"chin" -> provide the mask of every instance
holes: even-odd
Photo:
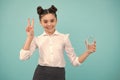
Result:
[[[49,31],[47,31],[51,33],[55,31],[53,30]]]
[[[54,29],[49,29],[48,32],[54,32],[56,30]]]

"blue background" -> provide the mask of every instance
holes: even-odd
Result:
[[[91,35],[93,35],[95,38],[97,42],[97,51],[88,57],[87,59],[81,66],[77,67],[73,67],[70,62],[67,56],[65,54],[66,64],[66,80],[120,80],[120,63],[119,59],[120,55],[120,35],[119,37],[120,31],[120,0],[0,0],[0,80],[32,80],[32,77],[38,61],[38,50],[35,51],[35,53],[29,60],[25,61],[20,61],[19,58],[19,52],[21,48],[22,48],[26,38],[25,28],[27,24],[27,19],[30,18],[34,18],[35,22],[35,34],[36,36],[40,35],[43,31],[42,27],[40,25],[38,16],[36,10],[37,6],[41,5],[44,8],[49,8],[52,4],[56,6],[58,9],[57,13],[58,19],[57,30],[60,32],[65,33],[69,33],[72,44],[75,50],[77,56],[81,55],[85,50],[85,46],[84,42],[87,37]]]

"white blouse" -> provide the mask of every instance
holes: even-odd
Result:
[[[64,53],[64,49],[66,51],[67,55],[69,58],[71,62],[74,66],[76,66],[80,65],[80,62],[78,61],[78,57],[76,57],[76,55],[69,39],[69,34],[63,34],[56,31],[55,30],[54,34],[49,36],[49,35],[44,32],[43,34],[37,37],[34,37],[34,38],[31,43],[30,48],[31,49],[27,50],[21,49],[20,54],[20,58],[21,60],[25,60],[29,59],[31,55],[32,55],[36,48],[38,48],[39,52],[39,57],[38,64],[42,65],[43,66],[59,67],[65,67]]]

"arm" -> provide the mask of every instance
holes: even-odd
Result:
[[[87,50],[80,56],[78,58],[75,54],[74,49],[73,49],[70,41],[68,37],[70,36],[68,35],[66,35],[65,44],[65,49],[69,58],[71,62],[74,66],[77,66],[84,62],[87,57],[92,53],[96,51],[96,42],[93,43],[95,44],[89,45],[88,45],[86,41],[85,44],[86,42],[86,46]]]
[[[81,64],[78,59],[78,58],[75,53],[74,50],[74,48],[73,48],[71,43],[69,39],[69,35],[65,35],[65,50],[67,54],[67,55],[69,58],[73,66],[79,66]]]
[[[28,25],[26,29],[27,37],[26,41],[23,48],[25,50],[29,50],[31,42],[32,42],[34,35],[34,26],[33,28],[34,24],[34,20],[33,19],[31,25],[30,23],[30,19],[28,19]]]
[[[23,49],[25,50],[29,50],[30,49],[30,45],[33,39],[33,37],[27,37],[27,38],[24,45]]]
[[[23,49],[21,49],[20,54],[20,58],[21,60],[25,60],[29,58],[31,54],[31,52],[33,52],[35,48],[34,42],[33,44],[32,41],[35,42],[33,41],[34,35],[34,27],[33,29],[34,24],[34,20],[33,19],[31,25],[30,23],[30,19],[28,19],[28,25],[26,29],[27,37],[27,38],[24,45]],[[30,48],[31,46],[31,51],[30,52]],[[30,45],[32,44],[33,46]]]

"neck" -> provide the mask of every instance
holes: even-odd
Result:
[[[45,31],[48,35],[52,35],[55,31],[55,30],[51,32]]]

